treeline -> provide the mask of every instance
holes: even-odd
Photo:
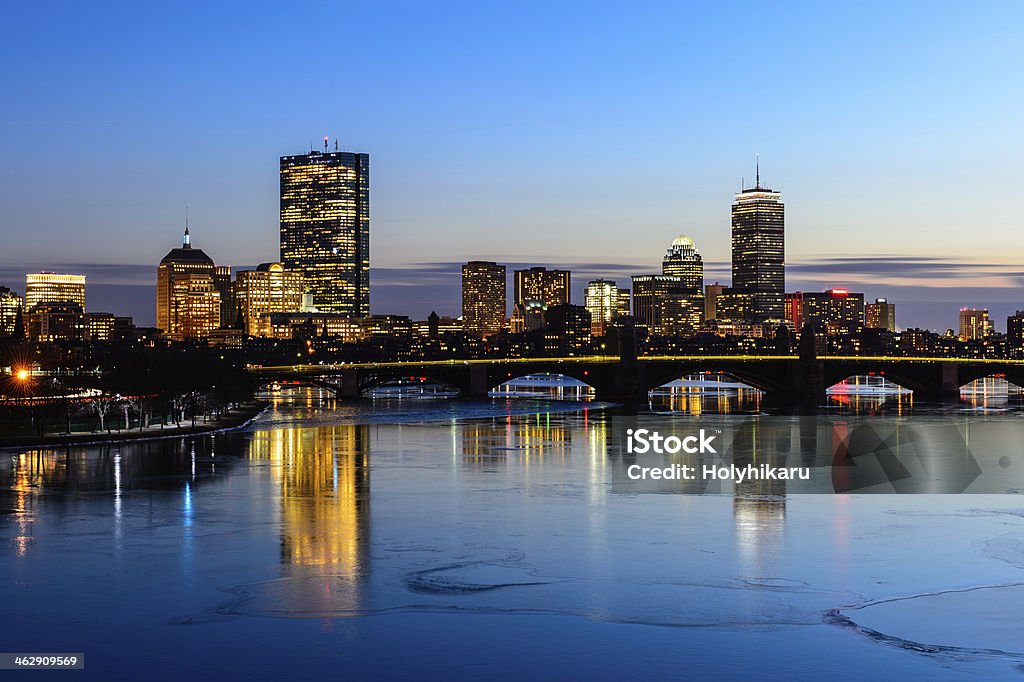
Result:
[[[0,351],[0,366],[12,368],[0,386],[0,436],[19,436],[155,428],[215,419],[225,410],[252,398],[255,386],[240,355],[200,345],[150,348],[115,344],[65,348],[50,344],[41,347],[12,342]],[[26,368],[30,373],[27,378],[20,379],[17,372]]]

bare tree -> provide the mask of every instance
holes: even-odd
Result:
[[[105,430],[110,431],[107,427],[106,420],[108,414],[120,401],[120,396],[115,395],[101,394],[92,398],[91,405],[100,422],[99,426],[101,431]]]

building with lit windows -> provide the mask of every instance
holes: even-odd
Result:
[[[961,308],[959,314],[959,340],[964,341],[981,340],[989,336],[993,331],[991,322],[989,316],[989,311],[986,309]]]
[[[548,307],[541,301],[533,300],[529,300],[522,303],[517,303],[513,305],[512,313],[509,320],[510,330],[513,333],[519,333],[533,331],[544,327],[544,314]]]
[[[114,339],[115,317],[112,313],[96,312],[85,313],[85,339],[89,341],[110,341]]]
[[[6,337],[19,336],[25,331],[22,329],[18,329],[19,319],[19,315],[22,310],[22,300],[20,296],[6,287],[0,287],[0,337]]]
[[[864,326],[864,294],[854,293],[842,288],[836,288],[822,292],[798,292],[794,295],[801,303],[800,326],[796,319],[791,320],[795,328],[808,324],[816,331],[823,331],[829,335],[846,334],[860,331]]]
[[[231,271],[229,266],[214,266],[213,281],[214,287],[220,295],[221,306],[220,311],[221,327],[230,327],[234,322],[237,315],[237,308],[234,299],[234,284],[231,277]]]
[[[369,154],[336,151],[328,152],[325,138],[324,151],[280,158],[280,234],[281,262],[286,270],[301,273],[312,296],[312,305],[320,312],[336,313],[357,317],[369,314],[370,289],[369,280]]]
[[[193,249],[187,225],[181,247],[173,249],[161,260],[157,270],[157,326],[170,339],[206,338],[210,332],[221,327],[221,296],[215,277],[217,270],[212,259],[200,249]]]
[[[86,275],[64,274],[44,272],[26,274],[25,309],[29,311],[40,303],[72,303],[78,305],[84,312],[86,301]]]
[[[36,304],[28,313],[26,317],[27,336],[30,341],[41,343],[60,343],[77,342],[85,340],[86,334],[86,326],[85,315],[82,308],[78,303],[66,302],[54,303],[42,302]]]
[[[705,298],[705,320],[713,320],[718,318],[718,314],[717,305],[718,299],[726,289],[725,285],[716,282],[713,284],[708,284],[704,286]]]
[[[760,186],[759,168],[755,187],[736,194],[732,209],[732,284],[723,296],[736,299],[718,302],[719,308],[727,308],[730,317],[738,315],[749,323],[784,319],[785,271],[784,205],[779,192]],[[726,317],[720,312],[718,317]]]
[[[885,298],[879,298],[873,303],[867,303],[865,307],[865,327],[873,329],[881,329],[893,332],[896,330],[895,305],[887,302]]]
[[[488,337],[501,331],[504,325],[507,304],[506,283],[506,267],[493,262],[479,261],[472,261],[462,266],[462,312],[464,329],[469,334],[481,337]]]
[[[682,234],[673,241],[663,259],[662,274],[678,277],[684,290],[691,293],[701,293],[703,289],[703,263],[702,258],[692,239]]]
[[[584,306],[567,304],[548,307],[544,314],[543,349],[546,355],[559,357],[585,354],[589,349],[591,338],[591,314]]]
[[[270,330],[263,316],[269,313],[280,313],[299,312],[302,307],[304,287],[303,274],[285,270],[281,263],[263,263],[254,270],[237,271],[234,286],[234,303],[242,319],[245,332],[250,336],[271,336]]]
[[[187,274],[174,279],[171,290],[171,321],[172,331],[167,334],[173,339],[208,338],[210,333],[220,328],[221,324],[220,314],[221,304],[220,294],[211,275]]]
[[[1007,317],[1007,342],[1011,349],[1018,351],[1024,349],[1024,311],[1019,310],[1013,315]]]
[[[604,336],[611,321],[616,315],[629,315],[629,291],[619,288],[614,281],[599,279],[588,283],[585,293],[585,306],[591,315],[591,332],[593,336]]]
[[[261,335],[277,339],[302,339],[325,338],[337,339],[342,343],[353,343],[363,340],[366,336],[364,329],[363,318],[353,318],[341,315],[326,313],[292,312],[294,313],[268,313],[261,315]]]
[[[792,324],[794,328],[798,330],[802,328],[803,324],[803,302],[804,296],[803,292],[792,292],[785,294],[784,303],[784,319]]]
[[[633,313],[636,324],[646,327],[651,334],[667,336],[688,335],[695,333],[700,327],[704,312],[703,296],[688,289],[679,277],[671,275],[638,275],[632,277],[632,291]]]
[[[529,300],[542,301],[547,307],[551,307],[570,303],[570,293],[571,273],[566,270],[549,270],[544,267],[533,267],[514,271],[514,303],[522,303]]]
[[[629,289],[619,288],[616,306],[616,316],[622,317],[630,315],[631,307],[631,293]]]

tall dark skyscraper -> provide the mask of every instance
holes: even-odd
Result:
[[[780,200],[780,193],[760,186],[759,167],[755,187],[736,194],[732,209],[732,284],[729,294],[742,302],[736,309],[742,311],[741,318],[749,322],[784,319],[785,271],[784,205]]]
[[[356,316],[369,315],[369,154],[336,151],[328,153],[326,139],[323,151],[294,156],[285,156],[280,158],[280,195],[281,261],[286,270],[301,272],[305,279],[305,286],[312,295],[312,303],[319,311]]]

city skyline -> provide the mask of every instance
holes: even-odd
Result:
[[[157,9],[62,8],[61,30],[41,8],[12,7],[11,37],[0,53],[24,66],[10,71],[9,109],[0,125],[0,146],[13,164],[0,183],[3,229],[20,239],[0,256],[0,284],[20,290],[23,272],[42,269],[87,273],[96,306],[149,321],[152,313],[128,301],[152,299],[152,254],[174,247],[186,203],[206,251],[235,270],[278,259],[277,158],[318,148],[323,135],[374,155],[373,311],[425,316],[432,308],[453,315],[460,308],[456,282],[460,263],[479,260],[574,270],[573,300],[580,300],[586,280],[655,271],[664,243],[680,233],[692,236],[706,257],[707,281],[729,281],[729,196],[754,174],[753,155],[760,153],[765,181],[784,190],[787,204],[787,290],[819,291],[841,286],[899,302],[901,325],[949,329],[962,306],[988,307],[998,321],[1018,308],[1024,235],[1010,201],[1024,138],[1016,119],[1023,95],[1010,87],[1022,49],[1012,29],[1024,8],[1011,5],[907,5],[896,7],[774,8],[770,39],[756,23],[734,22],[735,9],[666,6],[642,16],[624,8],[559,6],[535,21],[539,8],[470,8],[441,23],[425,7],[283,10],[248,14],[208,8],[201,21]],[[303,43],[312,25],[360,25],[348,49],[364,50],[366,65],[340,79],[332,65],[342,56],[325,43],[306,53],[268,54],[265,43]],[[628,173],[608,173],[609,148]],[[162,31],[131,31],[128,22]],[[588,31],[565,31],[583,21]]]

